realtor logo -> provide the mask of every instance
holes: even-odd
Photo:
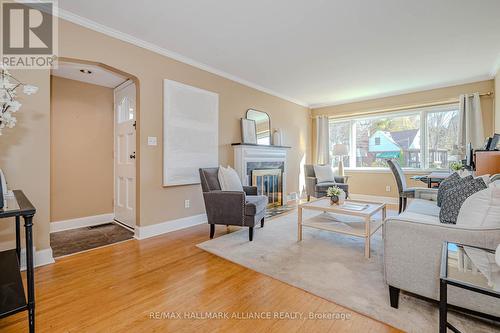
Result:
[[[2,38],[1,47],[2,63],[10,68],[53,68],[55,58],[57,42],[57,17],[54,12],[57,8],[57,4],[53,1],[7,1],[1,0]]]

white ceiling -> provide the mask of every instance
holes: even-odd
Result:
[[[58,62],[58,68],[51,70],[51,74],[55,76],[83,82],[106,87],[114,88],[127,80],[127,78],[116,73],[107,70],[101,67],[97,66],[66,62]],[[91,74],[81,73],[81,69],[91,71]]]
[[[308,106],[342,103],[481,80],[491,78],[500,61],[500,0],[495,0],[271,0],[222,0],[212,1],[190,0],[137,1],[127,0],[59,0],[62,17],[257,88]]]

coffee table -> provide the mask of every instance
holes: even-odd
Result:
[[[386,205],[383,203],[378,203],[354,200],[346,200],[344,204],[340,205],[331,205],[329,197],[316,200],[298,205],[298,241],[302,241],[302,227],[308,227],[365,238],[365,257],[370,258],[370,238],[383,224],[386,217]],[[323,211],[325,213],[332,213],[336,215],[326,214],[322,214],[303,220],[303,210]],[[353,210],[347,208],[351,205],[365,205],[366,207],[362,210]],[[382,212],[382,219],[377,221],[372,217],[380,211]],[[349,215],[349,219],[344,217]]]

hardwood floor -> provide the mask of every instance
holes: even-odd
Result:
[[[208,225],[202,225],[141,241],[133,240],[58,259],[55,264],[36,269],[36,332],[252,332],[399,332],[398,330],[301,290],[198,249],[195,245],[208,239]],[[322,313],[344,313],[351,317],[345,320],[241,319],[152,319],[152,313],[202,313],[207,312],[224,312],[230,316],[234,313],[248,314],[269,312],[273,314],[299,312],[307,316],[309,312]],[[27,332],[27,315],[23,312],[11,317],[0,319],[0,329],[1,333],[16,332]],[[226,227],[217,227],[217,235],[226,234]]]

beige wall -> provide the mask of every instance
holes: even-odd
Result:
[[[36,95],[27,96],[19,91],[19,99],[22,104],[20,111],[16,115],[18,122],[16,127],[12,129],[5,129],[0,137],[0,166],[4,171],[9,187],[13,189],[22,189],[35,206],[37,210],[34,220],[34,244],[37,250],[48,248],[49,243],[50,191],[50,109],[49,72],[45,70],[12,70],[11,73],[23,82],[34,84],[40,88]],[[14,235],[14,223],[7,224],[3,220],[0,224],[0,246],[15,246]]]
[[[338,117],[384,111],[392,109],[445,101],[457,101],[460,94],[471,93],[477,92],[482,93],[494,91],[494,80],[487,80],[474,83],[455,86],[395,96],[339,105],[313,109],[311,112],[313,116],[326,115],[334,117]],[[359,171],[346,171],[346,174],[350,176],[349,183],[351,192],[358,194],[382,196],[397,196],[397,186],[392,174],[387,171],[377,172]],[[493,96],[486,96],[481,98],[485,134],[490,136],[493,132]],[[426,186],[422,183],[412,181],[409,177],[415,174],[407,174],[408,186]],[[315,128],[315,120],[312,121],[312,141],[313,147],[316,147]],[[391,186],[391,192],[386,192],[386,185]]]
[[[51,82],[51,190],[50,203],[51,221],[58,221],[109,213],[113,213],[113,121],[114,117],[113,104],[113,89],[58,77],[52,77]]]
[[[162,103],[163,79],[170,79],[218,93],[219,97],[219,163],[233,165],[233,153],[230,143],[240,141],[240,130],[239,119],[244,116],[247,109],[252,108],[266,112],[270,115],[273,126],[284,130],[285,144],[292,146],[289,157],[288,188],[290,192],[299,190],[299,165],[301,160],[309,158],[306,153],[310,146],[310,117],[308,109],[218,76],[96,32],[61,20],[59,27],[59,40],[60,56],[98,62],[108,65],[134,75],[139,81],[140,98],[139,102],[140,168],[140,225],[144,226],[202,213],[204,209],[200,185],[163,188],[162,183]],[[147,146],[147,136],[158,136],[159,145],[155,147]],[[191,208],[184,209],[184,199],[191,199]]]
[[[495,133],[500,133],[500,68],[495,78]]]
[[[271,118],[272,126],[283,130],[284,143],[293,147],[289,153],[288,188],[290,192],[300,191],[300,164],[310,160],[310,114],[309,109],[160,55],[85,28],[60,20],[59,25],[59,56],[101,63],[129,73],[137,78],[140,93],[138,122],[140,171],[140,226],[149,225],[202,213],[204,209],[200,185],[163,188],[162,183],[162,144],[163,79],[171,79],[218,93],[220,97],[219,140],[219,163],[233,165],[233,153],[230,143],[240,141],[240,130],[239,119],[244,116],[247,109],[252,108],[268,112]],[[0,162],[6,171],[10,182],[16,187],[25,189],[38,207],[36,241],[38,249],[49,248],[50,146],[49,130],[50,120],[50,84],[48,71],[31,71],[23,73],[22,78],[41,87],[39,94],[24,104],[19,126],[7,137],[0,138],[1,152]],[[159,144],[155,147],[147,145],[147,136],[157,136]],[[184,199],[191,199],[191,208],[184,209]],[[4,236],[10,240],[12,235]]]

